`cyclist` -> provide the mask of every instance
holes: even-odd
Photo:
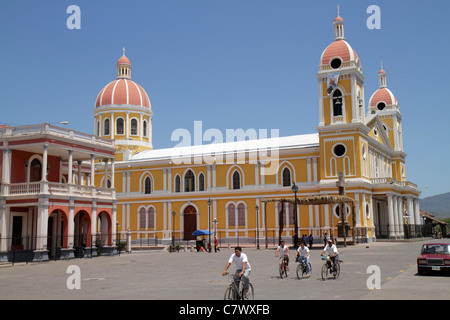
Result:
[[[242,248],[238,246],[235,249],[235,253],[231,255],[222,273],[225,276],[230,265],[234,262],[236,266],[236,272],[233,278],[237,289],[239,287],[239,283],[242,278],[243,284],[243,289],[244,297],[248,293],[249,281],[249,276],[251,269],[251,267],[246,254],[242,253]]]
[[[308,278],[310,276],[309,263],[310,253],[308,247],[304,245],[306,244],[303,242],[301,242],[299,247],[297,250],[295,258],[299,257],[299,262],[302,262],[304,259],[306,266],[306,273]]]
[[[286,259],[286,266],[288,271],[289,269],[289,250],[288,246],[286,246],[284,241],[282,239],[280,242],[280,246],[276,249],[275,256],[278,257],[278,253],[281,252],[280,257],[279,263],[281,264],[282,259]]]
[[[333,242],[331,238],[327,239],[327,244],[321,254],[322,257],[326,251],[327,252],[331,259],[333,263],[333,275],[336,275],[337,272],[336,267],[336,260],[337,262],[339,258],[339,254],[336,246]]]

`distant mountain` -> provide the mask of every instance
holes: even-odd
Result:
[[[420,199],[420,209],[426,211],[435,215],[438,219],[450,218],[450,192]]]

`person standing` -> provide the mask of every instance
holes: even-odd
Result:
[[[309,244],[309,249],[311,249],[313,244],[313,237],[311,233],[308,238]]]
[[[215,237],[215,241],[214,239],[215,243],[214,241],[215,248],[215,252],[220,251],[219,247],[218,246],[218,240],[216,235]]]

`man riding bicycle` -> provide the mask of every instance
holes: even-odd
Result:
[[[337,271],[336,267],[336,263],[339,259],[339,254],[337,248],[335,244],[334,245],[331,238],[329,239],[327,239],[327,244],[321,254],[322,257],[326,251],[327,252],[331,259],[333,263],[333,275],[336,275]]]
[[[299,260],[300,264],[303,260],[305,262],[306,266],[306,273],[308,278],[310,276],[309,263],[310,253],[308,247],[304,245],[306,244],[303,242],[301,242],[299,247],[297,250],[295,258],[299,257]]]
[[[231,263],[235,262],[236,268],[236,272],[233,278],[237,289],[239,287],[239,283],[242,278],[243,284],[243,289],[244,297],[248,293],[249,281],[249,274],[251,270],[251,267],[246,254],[242,253],[242,248],[238,246],[239,247],[235,247],[235,253],[231,255],[222,273],[223,275],[227,275],[227,271]]]
[[[289,248],[286,246],[284,240],[280,241],[280,246],[276,249],[275,256],[278,257],[278,253],[281,252],[280,257],[279,263],[281,263],[282,259],[285,259],[286,261],[286,266],[288,271],[289,269]]]

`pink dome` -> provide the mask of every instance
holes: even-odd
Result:
[[[100,92],[97,97],[95,105],[96,108],[101,106],[108,105],[126,104],[146,107],[150,108],[151,106],[149,98],[145,90],[141,86],[130,79],[116,79],[104,87]]]

